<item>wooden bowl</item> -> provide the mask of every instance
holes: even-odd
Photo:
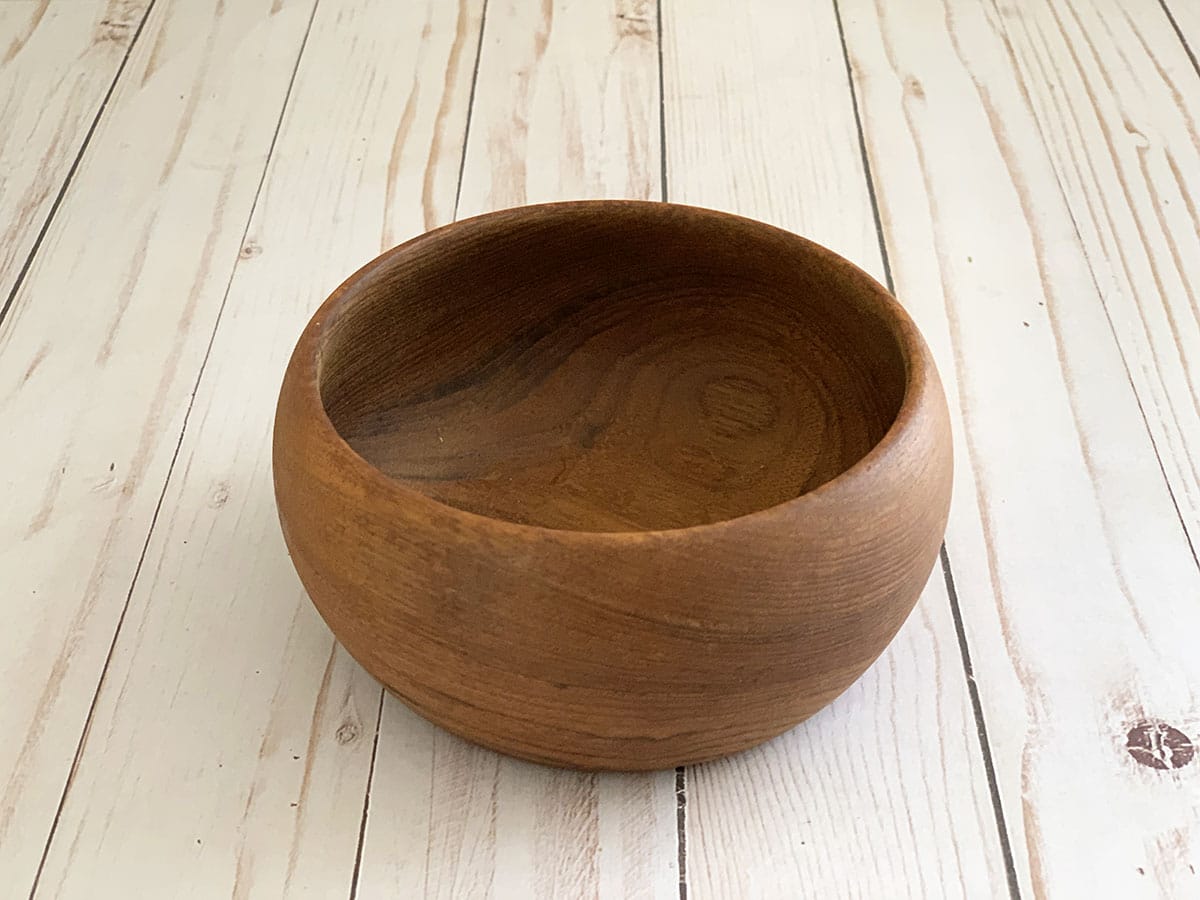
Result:
[[[274,483],[284,535],[303,583],[336,636],[361,664],[418,713],[471,741],[537,762],[592,769],[652,769],[705,760],[755,745],[809,717],[849,686],[884,649],[912,608],[937,556],[948,512],[952,463],[947,409],[935,368],[914,324],[884,288],[849,262],[798,236],[750,220],[679,205],[624,201],[551,204],[496,212],[431,232],[379,256],[344,283],[317,312],[298,342],[283,383],[274,434]]]

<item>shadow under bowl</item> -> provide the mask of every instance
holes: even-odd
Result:
[[[347,280],[318,311],[299,340],[281,390],[274,437],[274,472],[279,515],[294,564],[315,605],[348,651],[415,711],[470,740],[529,760],[590,769],[652,769],[700,761],[752,746],[809,717],[851,684],[883,650],[914,605],[936,558],[948,511],[952,462],[947,410],[934,365],[913,323],[885,289],[846,260],[794,234],[727,214],[658,202],[598,201],[522,207],[439,228],[384,254]]]

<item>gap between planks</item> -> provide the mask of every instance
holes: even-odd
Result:
[[[1196,72],[1200,76],[1200,61],[1188,42],[1168,4],[1167,0],[1159,0],[1159,3],[1163,10],[1165,15],[1176,35],[1180,41]]]
[[[453,207],[453,218],[457,220],[461,197],[462,185],[466,166],[471,124],[474,107],[479,70],[480,60],[482,56],[483,42],[487,22],[488,0],[483,0],[481,7],[479,33],[476,49],[476,56],[472,69],[472,78],[469,93],[463,142]]]
[[[379,699],[375,721],[375,731],[364,794],[363,809],[360,822],[349,896],[349,900],[356,900],[370,804],[371,787],[374,775],[384,707],[387,692],[381,687],[379,693]]]
[[[667,0],[656,0],[655,9],[659,103],[658,110],[660,169],[660,198],[662,202],[669,202],[666,130],[665,79],[663,52],[663,4]],[[675,769],[676,823],[677,858],[679,893],[680,900],[688,900],[687,865],[687,767],[680,766]]]

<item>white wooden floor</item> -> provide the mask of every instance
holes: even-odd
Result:
[[[1199,0],[752,0],[0,0],[0,658],[0,894],[6,897],[659,898],[1200,898],[1200,96]],[[383,249],[455,217],[528,202],[581,197],[659,198],[738,211],[815,237],[889,282],[923,328],[947,384],[957,443],[956,491],[944,555],[916,611],[884,658],[828,710],[774,742],[723,762],[646,776],[579,775],[513,762],[438,731],[395,702],[340,649],[307,601],[284,551],[273,508],[268,451],[274,399],[290,346],[312,310],[344,276]]]

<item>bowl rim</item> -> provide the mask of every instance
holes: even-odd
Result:
[[[883,468],[900,452],[905,437],[915,429],[917,416],[939,384],[931,354],[916,324],[889,289],[859,266],[826,247],[787,229],[726,211],[666,201],[616,199],[612,200],[573,200],[515,206],[460,219],[425,232],[384,251],[351,274],[321,303],[299,336],[285,373],[285,383],[299,377],[304,415],[323,437],[341,450],[348,463],[376,487],[408,503],[438,511],[466,524],[519,536],[578,541],[668,540],[774,521],[829,503]],[[618,208],[658,214],[665,207],[687,216],[722,220],[733,225],[777,234],[860,284],[896,339],[905,369],[904,393],[894,419],[879,440],[859,459],[828,481],[811,490],[756,510],[719,520],[669,528],[604,531],[560,528],[494,517],[453,506],[394,479],[368,461],[347,442],[329,418],[320,390],[322,353],[328,335],[361,286],[416,247],[444,236],[449,231],[478,226],[483,222],[536,216],[547,211],[592,215],[603,208]]]

